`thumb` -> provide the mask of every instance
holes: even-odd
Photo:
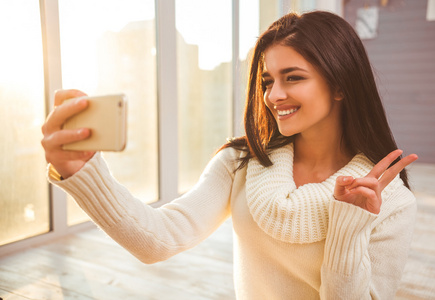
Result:
[[[346,187],[352,184],[354,180],[355,179],[351,176],[338,176],[336,180],[336,183],[334,191],[334,195],[335,197],[343,195],[346,193]]]

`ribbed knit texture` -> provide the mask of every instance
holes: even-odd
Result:
[[[416,209],[415,198],[397,176],[383,191],[381,211],[377,216],[354,205],[337,201],[332,197],[336,177],[340,175],[365,176],[373,166],[364,155],[358,155],[347,165],[322,183],[307,184],[296,189],[292,175],[293,165],[293,147],[290,145],[270,153],[274,166],[265,169],[255,160],[251,160],[248,166],[234,173],[239,161],[246,154],[228,147],[214,156],[203,173],[197,185],[184,195],[159,208],[152,208],[134,197],[112,177],[106,164],[98,152],[76,175],[62,181],[57,181],[53,171],[49,169],[49,180],[69,193],[96,224],[117,242],[143,262],[152,263],[167,259],[171,256],[194,246],[207,237],[231,214],[233,219],[235,248],[235,287],[238,300],[313,299],[393,299],[405,264],[411,238]]]
[[[323,182],[306,184],[297,189],[293,179],[293,162],[294,156],[293,143],[272,152],[269,156],[274,165],[264,168],[257,159],[250,160],[247,170],[246,193],[249,208],[254,220],[263,231],[274,238],[284,242],[297,243],[311,243],[325,239],[328,229],[330,201],[334,201],[333,195],[336,178],[342,176],[364,177],[373,168],[373,164],[362,154],[357,155],[344,167]],[[391,192],[391,187],[396,185],[398,178],[396,178],[394,183],[386,188],[383,193],[384,198]]]
[[[90,216],[92,220],[110,236],[143,262],[152,263],[166,259],[180,252],[193,247],[210,235],[230,215],[229,206],[229,197],[233,176],[233,163],[224,164],[221,159],[223,153],[215,156],[204,171],[196,186],[182,196],[160,207],[155,209],[136,198],[110,174],[110,171],[100,153],[97,154],[78,172],[74,176],[62,181],[55,181],[49,168],[49,180],[65,190],[74,198],[79,206]]]

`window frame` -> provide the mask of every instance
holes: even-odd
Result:
[[[157,207],[180,196],[178,192],[178,122],[177,75],[175,8],[175,0],[169,0],[161,1],[155,0],[156,44],[156,58],[158,131],[159,187],[159,199],[150,206]],[[43,49],[45,103],[47,116],[53,105],[55,91],[62,88],[62,78],[59,22],[59,7],[58,0],[39,0]],[[47,183],[49,191],[50,215],[50,228],[49,232],[1,246],[0,247],[0,257],[9,254],[45,243],[49,242],[60,237],[95,227],[91,221],[69,226],[67,222],[67,196],[61,189]],[[232,121],[230,125],[235,136],[239,136],[243,134],[241,109],[243,101],[238,68],[240,64],[239,53],[239,31],[240,5],[239,0],[232,0],[232,76],[233,80],[232,89]],[[290,0],[279,0],[281,15],[285,11],[284,7],[289,7]]]
[[[156,43],[156,57],[158,133],[159,185],[159,199],[150,206],[157,207],[180,196],[178,192],[178,138],[177,131],[178,121],[177,96],[177,77],[175,9],[175,0],[155,1]],[[46,114],[47,116],[54,104],[54,91],[62,88],[62,77],[59,20],[59,7],[58,0],[39,0],[40,8],[44,66],[44,82]],[[47,183],[49,191],[50,215],[50,228],[49,232],[4,245],[0,247],[0,257],[9,254],[45,243],[63,236],[96,227],[91,221],[69,226],[67,222],[67,196],[61,189]],[[238,86],[234,84],[233,94],[234,100],[239,98]],[[234,37],[239,35],[233,34],[233,51],[238,49],[238,40],[234,41]],[[233,31],[238,32],[237,19],[233,19]],[[233,17],[238,5],[238,0],[233,0]],[[239,120],[233,121],[231,125],[240,123]],[[235,72],[235,65],[233,61],[233,72]],[[239,56],[233,53],[234,58]],[[236,114],[232,113],[234,119]]]

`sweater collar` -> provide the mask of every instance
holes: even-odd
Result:
[[[293,164],[294,154],[293,143],[270,152],[269,157],[273,164],[269,167],[263,167],[257,159],[250,159],[247,169],[246,193],[249,210],[254,220],[261,229],[272,237],[281,241],[293,243],[310,243],[320,241],[326,238],[329,215],[329,202],[334,199],[333,194],[336,178],[340,176],[364,177],[373,168],[373,164],[362,154],[357,155],[345,166],[321,183],[310,183],[296,188],[293,177]]]

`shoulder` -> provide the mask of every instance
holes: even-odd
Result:
[[[399,216],[407,218],[410,220],[414,220],[417,210],[417,204],[416,199],[413,193],[406,187],[401,179],[397,176],[385,189],[382,193],[382,202],[381,211],[379,215],[378,219],[376,223],[382,223],[388,220],[395,219],[395,216]]]
[[[415,204],[416,199],[413,193],[405,186],[403,182],[397,174],[395,179],[387,186],[383,192],[383,201],[386,206],[392,206],[398,208],[410,205]]]
[[[243,159],[247,154],[247,151],[234,147],[228,146],[220,149],[215,155],[213,159],[214,160],[218,160],[222,163],[232,172],[236,171],[238,168]]]

